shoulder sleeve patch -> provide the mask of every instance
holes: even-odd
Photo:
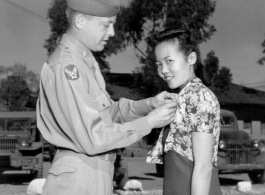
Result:
[[[79,72],[76,66],[74,65],[68,65],[64,68],[65,74],[68,80],[75,80],[79,79],[80,75],[79,77]]]

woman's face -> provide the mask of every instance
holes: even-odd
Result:
[[[174,89],[179,87],[185,83],[192,75],[191,76],[190,65],[191,65],[186,59],[186,57],[183,52],[179,51],[178,47],[178,43],[164,42],[159,44],[158,44],[155,49],[156,64],[158,73],[160,77],[166,81],[169,87],[169,88]]]

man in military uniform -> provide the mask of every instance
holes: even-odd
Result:
[[[105,82],[96,61],[91,52],[102,51],[109,38],[115,35],[113,27],[120,7],[118,0],[67,0],[66,16],[70,26],[54,52],[44,64],[41,74],[40,91],[37,107],[37,125],[46,140],[58,147],[43,190],[43,195],[79,195],[83,194],[100,195],[108,195],[112,193],[113,163],[115,159],[115,149],[128,146],[150,132],[152,128],[159,128],[172,122],[176,110],[175,95],[167,92],[163,92],[152,98],[138,101],[134,101],[122,98],[117,102],[113,102],[105,89]]]

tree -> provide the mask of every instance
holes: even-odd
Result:
[[[31,94],[33,90],[35,93],[38,89],[38,87],[39,79],[37,74],[31,71],[27,70],[27,69],[26,65],[23,65],[19,63],[18,63],[13,66],[6,68],[8,67],[1,66],[0,69],[0,73],[2,77],[0,87],[1,85],[0,93],[0,97],[3,104],[8,107],[11,111],[15,111],[26,110],[25,105],[30,97],[30,92]]]
[[[265,61],[265,56],[261,57],[258,61],[258,64],[263,65]],[[263,49],[262,53],[265,54],[265,39],[261,44],[263,48]]]
[[[230,85],[232,81],[232,74],[230,73],[230,69],[226,67],[221,67],[220,70],[219,70],[213,86],[215,87],[215,92],[218,93],[222,93],[229,90],[230,89]]]
[[[54,50],[58,44],[62,36],[66,31],[68,26],[67,20],[65,16],[65,11],[67,7],[66,4],[66,0],[53,0],[51,6],[48,11],[48,17],[51,30],[51,32],[50,36],[45,42],[44,46],[47,50],[48,55],[50,55]],[[123,25],[121,21],[122,20],[118,20],[115,25],[115,29],[116,35],[115,37],[110,39],[109,42],[105,48],[102,52],[94,52],[93,54],[95,57],[103,73],[108,72],[109,72],[110,69],[109,64],[105,59],[107,57],[118,52],[123,50],[124,49],[126,45],[124,41],[124,37],[122,31],[121,32],[122,26]]]
[[[213,25],[208,24],[208,20],[213,14],[215,7],[215,2],[210,0],[158,0],[154,1],[146,0],[132,0],[130,6],[125,10],[127,11],[121,13],[121,17],[124,21],[123,31],[125,32],[125,38],[128,44],[132,44],[138,52],[136,52],[142,66],[135,71],[135,80],[137,80],[137,87],[140,88],[144,95],[148,96],[157,94],[158,92],[167,88],[164,82],[158,77],[154,63],[154,58],[153,54],[154,42],[152,35],[166,28],[179,27],[184,27],[190,29],[195,39],[198,40],[198,44],[207,41],[213,34],[216,30]],[[146,46],[146,51],[141,50],[139,45],[144,42]]]
[[[219,66],[220,68],[219,64],[219,60],[217,56],[215,56],[215,52],[213,50],[208,53],[204,62],[205,68],[205,73],[206,79],[209,85],[213,85],[218,74]]]
[[[210,51],[207,55],[207,56],[204,62],[205,67],[205,71],[207,80],[215,93],[222,93],[228,90],[232,81],[232,75],[229,68],[225,67],[220,67],[218,57],[216,56],[214,51]]]
[[[128,45],[133,45],[137,52],[137,55],[142,66],[135,71],[135,86],[140,89],[147,96],[153,95],[166,88],[166,85],[157,75],[154,65],[154,58],[152,54],[154,44],[151,35],[166,28],[176,26],[189,28],[199,43],[207,41],[213,34],[216,30],[213,25],[208,24],[208,20],[213,14],[215,7],[215,2],[211,0],[137,0],[132,0],[130,6],[126,8],[121,8],[115,27],[116,36],[110,40],[110,42],[102,52],[94,54],[102,70],[109,71],[109,65],[105,60],[106,57],[121,51]],[[48,12],[48,17],[50,21],[51,31],[51,35],[46,41],[44,46],[47,50],[49,55],[53,51],[67,27],[67,23],[64,12],[65,12],[66,6],[65,0],[54,0]],[[140,44],[146,44],[146,50],[141,49]]]

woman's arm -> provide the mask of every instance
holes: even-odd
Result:
[[[194,168],[193,172],[192,179],[191,195],[208,195],[210,187],[212,171],[212,162],[213,140],[213,135],[209,133],[197,132],[192,132],[192,147],[194,158]]]

